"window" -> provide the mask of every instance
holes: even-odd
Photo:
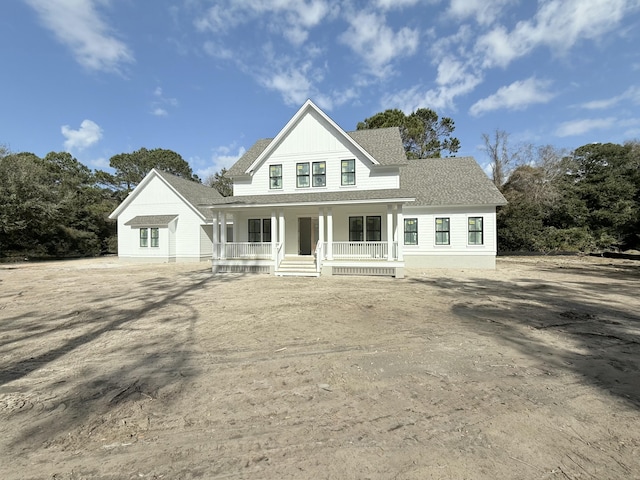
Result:
[[[381,241],[381,216],[366,216],[366,241]]]
[[[322,161],[320,162],[313,162],[312,166],[313,180],[313,187],[326,187],[326,162]]]
[[[341,160],[341,185],[345,186],[346,185],[355,185],[355,159],[348,160]]]
[[[468,245],[483,245],[483,217],[468,217]]]
[[[405,218],[404,221],[404,245],[418,245],[418,220],[415,218]]]
[[[271,165],[269,170],[270,174],[270,189],[282,189],[282,164],[278,165]]]
[[[435,218],[435,241],[436,245],[450,245],[450,218]]]
[[[309,163],[297,163],[296,171],[297,175],[296,186],[299,188],[305,188],[310,186],[310,180]]]
[[[357,217],[349,217],[349,241],[363,241],[364,239],[363,219],[362,215]]]
[[[262,241],[265,242],[271,242],[271,220],[272,219],[268,218],[262,220],[263,230]]]
[[[365,221],[365,217],[359,216],[355,217],[349,217],[349,241],[365,241],[365,230],[366,232],[366,241],[381,241],[381,216],[367,216]]]
[[[151,242],[150,246],[153,247],[159,247],[159,228],[151,228]]]
[[[271,242],[271,218],[265,219],[248,219],[248,241],[254,243],[267,242]]]
[[[248,242],[261,242],[261,219],[248,219]]]
[[[148,245],[148,229],[146,228],[141,228],[140,231],[140,247],[147,247]]]

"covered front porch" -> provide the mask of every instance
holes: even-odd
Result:
[[[305,205],[273,206],[229,206],[213,209],[213,272],[248,272],[308,276],[333,275],[383,275],[403,277],[404,262],[402,249],[404,232],[403,225],[402,203],[376,203],[309,206]]]

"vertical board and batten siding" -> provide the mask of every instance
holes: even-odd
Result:
[[[132,201],[118,217],[118,254],[120,258],[168,260],[178,258],[199,260],[200,256],[200,226],[202,222],[201,218],[187,205],[158,177],[153,177],[143,190],[136,192]],[[126,222],[139,215],[165,215],[177,214],[179,218],[171,224],[175,224],[175,235],[170,239],[170,228],[164,227],[159,229],[159,247],[139,247],[139,229],[126,226]]]
[[[446,266],[447,261],[453,267],[471,267],[478,266],[468,257],[491,257],[494,261],[497,250],[495,206],[486,207],[451,207],[447,208],[431,207],[406,207],[403,212],[404,219],[413,218],[418,218],[418,245],[403,245],[403,252],[407,266]],[[483,217],[483,245],[468,245],[468,221],[468,217]],[[435,245],[435,219],[441,217],[450,218],[450,245]],[[438,257],[445,265],[435,264]]]
[[[250,182],[235,182],[234,187],[234,196],[269,194],[329,192],[355,190],[399,189],[399,172],[375,173],[369,168],[371,163],[363,154],[345,140],[323,119],[316,112],[310,112],[303,117],[265,160],[255,171]],[[296,188],[296,163],[326,161],[326,187]],[[341,186],[341,160],[356,159],[356,186]],[[269,189],[270,165],[282,165],[282,189]]]

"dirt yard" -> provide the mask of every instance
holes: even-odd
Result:
[[[0,479],[190,479],[194,478],[327,479],[640,479],[640,265],[630,260],[552,257],[499,259],[497,271],[409,271],[405,279],[351,277],[297,278],[231,275],[212,276],[207,265],[130,265],[107,259],[0,266]]]

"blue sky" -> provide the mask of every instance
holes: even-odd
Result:
[[[513,141],[573,148],[592,142],[622,142],[640,137],[640,0],[239,0],[11,0],[0,2],[0,142],[15,152],[30,151],[42,157],[50,151],[68,151],[90,168],[107,168],[110,156],[144,147],[172,149],[182,155],[202,178],[234,162],[256,139],[274,136],[309,97],[345,130],[354,130],[358,122],[386,108],[400,108],[408,113],[423,106],[454,119],[461,146],[458,156],[472,155],[485,164],[481,135],[499,128],[509,132]]]

